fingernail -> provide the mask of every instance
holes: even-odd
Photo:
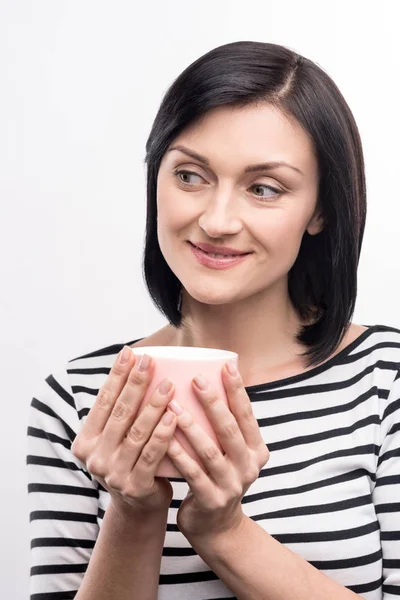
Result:
[[[207,388],[208,384],[204,377],[201,375],[199,375],[194,378],[194,381],[196,385],[199,389],[204,390]]]
[[[168,404],[168,408],[173,411],[176,415],[179,415],[183,413],[183,409],[182,407],[177,401],[173,400]]]
[[[161,382],[161,383],[159,386],[159,390],[160,394],[166,395],[169,391],[171,388],[172,384],[173,383],[166,378]]]
[[[227,361],[227,369],[230,374],[230,375],[235,376],[238,374],[238,371],[235,364],[233,362],[229,361],[228,363]]]
[[[132,352],[129,346],[124,346],[123,349],[120,354],[119,359],[119,363],[121,364],[125,364],[128,362],[131,352]]]
[[[165,425],[170,425],[173,421],[175,417],[175,415],[169,409],[164,415],[162,419],[162,423]]]
[[[140,371],[144,371],[148,369],[150,364],[150,356],[146,355],[148,354],[143,354],[141,358],[138,366],[138,370]]]

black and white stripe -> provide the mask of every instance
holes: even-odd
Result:
[[[270,459],[242,500],[243,511],[280,542],[340,583],[369,600],[392,600],[400,595],[400,330],[374,325],[343,351],[321,366],[294,377],[247,388],[264,439],[270,450]],[[66,600],[74,597],[86,570],[110,496],[71,454],[71,444],[94,401],[121,347],[121,343],[75,358],[46,378],[31,404],[29,415],[27,471],[30,512],[31,552],[31,600]],[[170,507],[159,582],[159,600],[233,600],[233,594],[216,576],[195,552],[176,526],[176,513],[189,488],[182,479],[173,479],[174,496]]]

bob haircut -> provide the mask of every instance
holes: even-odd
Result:
[[[304,353],[309,367],[326,360],[337,348],[347,330],[354,311],[357,291],[357,271],[366,217],[366,188],[363,152],[359,132],[350,108],[336,85],[328,75],[312,61],[281,45],[251,41],[239,41],[220,46],[208,52],[193,62],[177,77],[164,95],[146,144],[147,184],[147,214],[143,269],[143,276],[153,302],[173,326],[178,327],[183,323],[180,307],[182,285],[165,260],[159,246],[157,232],[157,178],[161,160],[168,148],[181,131],[212,108],[227,105],[237,107],[271,105],[301,124],[312,140],[319,171],[318,201],[324,224],[323,230],[315,235],[304,234],[297,258],[288,275],[288,292],[295,309],[304,323],[297,335],[297,340],[308,348]]]

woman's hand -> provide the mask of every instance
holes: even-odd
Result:
[[[240,527],[244,518],[241,505],[242,497],[250,486],[257,478],[261,469],[268,462],[269,452],[263,440],[239,372],[231,376],[225,365],[222,371],[222,380],[227,393],[229,408],[218,396],[214,388],[205,381],[207,387],[202,390],[195,385],[197,378],[193,379],[193,387],[208,417],[220,443],[226,454],[224,455],[200,426],[194,422],[189,412],[173,401],[168,407],[177,414],[178,425],[198,455],[208,474],[191,458],[175,438],[171,440],[167,454],[189,485],[190,491],[180,506],[177,516],[177,524],[182,533],[192,541],[197,536],[219,535],[228,530]]]
[[[176,427],[176,416],[168,410],[165,414],[166,408],[174,393],[173,383],[165,394],[167,380],[161,383],[149,400],[142,412],[137,416],[138,411],[152,378],[154,370],[154,363],[151,358],[146,369],[141,368],[146,365],[145,354],[140,362],[129,347],[128,362],[121,364],[118,356],[104,384],[100,389],[95,402],[72,446],[72,452],[110,493],[114,504],[120,510],[148,512],[168,509],[172,496],[172,486],[166,478],[154,478],[158,466],[165,454]],[[167,415],[171,422],[166,422]]]

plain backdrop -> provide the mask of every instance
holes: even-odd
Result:
[[[29,556],[28,517],[25,469],[27,414],[32,397],[45,377],[67,360],[107,345],[147,336],[167,322],[152,304],[142,278],[141,264],[145,222],[145,143],[162,96],[175,77],[193,61],[215,46],[242,39],[284,44],[318,63],[335,80],[355,115],[363,141],[368,189],[368,219],[359,271],[359,293],[354,322],[366,325],[380,323],[400,327],[400,289],[399,244],[400,237],[399,150],[400,129],[399,102],[400,52],[396,1],[274,2],[263,0],[196,2],[170,1],[0,0],[0,122],[1,382],[1,498],[0,597],[15,600],[28,598]]]

